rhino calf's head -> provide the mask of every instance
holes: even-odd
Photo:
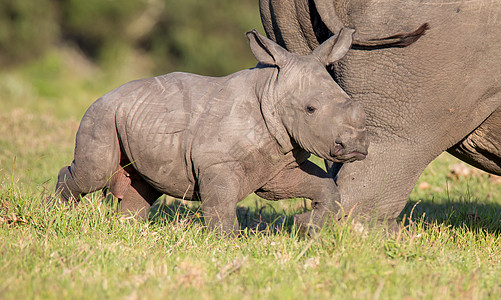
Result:
[[[326,67],[341,59],[347,52],[351,46],[354,29],[344,28],[335,36],[330,38],[317,48],[310,55],[302,56],[290,53],[270,40],[253,31],[247,34],[253,52],[260,64],[275,66],[276,70],[261,97],[261,107],[264,118],[270,131],[282,148],[283,152],[290,151],[296,144],[301,148],[322,158],[336,162],[349,162],[363,159],[367,156],[368,142],[365,126],[365,114],[361,105],[352,101],[348,95],[340,88],[327,71]]]

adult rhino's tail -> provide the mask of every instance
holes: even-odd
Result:
[[[120,155],[120,147],[115,124],[115,114],[116,106],[106,95],[92,104],[83,117],[76,138],[76,142],[74,154],[74,159],[70,166],[65,166],[60,170],[56,187],[56,192],[60,194],[61,199],[66,202],[72,198],[78,200],[80,196],[103,188],[106,186],[119,165]]]

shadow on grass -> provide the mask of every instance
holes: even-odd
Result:
[[[404,225],[414,222],[422,222],[426,225],[435,224],[442,224],[456,228],[465,228],[472,231],[480,230],[497,235],[501,235],[501,203],[483,203],[474,199],[461,198],[457,200],[440,199],[420,201],[410,199],[398,218],[398,222],[404,221]],[[294,215],[305,212],[312,208],[308,199],[297,199],[277,201],[267,201],[254,195],[237,204],[237,216],[241,230],[248,230],[252,232],[263,232],[273,234],[280,232],[292,232]],[[203,217],[199,201],[186,201],[164,196],[151,207],[149,218],[151,222],[178,222],[204,224]]]
[[[307,211],[309,207],[307,200],[300,199],[288,200],[283,201],[291,201],[292,204],[285,202],[287,207],[284,209],[284,203],[273,202],[260,199],[256,196],[245,200],[239,203],[237,207],[237,216],[241,230],[248,230],[251,232],[263,232],[273,234],[280,232],[292,232],[293,222],[293,215]],[[177,222],[182,221],[186,222],[204,224],[201,211],[200,202],[194,201],[187,201],[166,197],[156,202],[151,208],[149,217],[152,222]]]
[[[426,223],[440,223],[452,226],[458,228],[467,228],[470,230],[484,230],[490,233],[501,234],[501,204],[497,203],[481,203],[471,200],[460,199],[456,201],[447,200],[437,201],[417,201],[413,200],[409,201],[400,215],[400,220],[405,219],[405,224],[409,224],[409,220],[414,221],[422,220]]]

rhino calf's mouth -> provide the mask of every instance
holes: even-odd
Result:
[[[336,162],[346,163],[365,159],[367,155],[366,153],[356,152],[350,152],[352,153],[345,154],[338,156],[333,156],[333,161]]]

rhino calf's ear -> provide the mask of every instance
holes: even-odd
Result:
[[[351,47],[353,40],[353,35],[355,30],[347,27],[343,27],[338,34],[330,38],[323,43],[314,50],[312,54],[318,57],[326,66],[330,65],[344,57],[348,51]]]
[[[246,33],[247,38],[249,39],[251,51],[252,51],[255,57],[260,63],[268,65],[272,65],[281,67],[287,62],[288,58],[291,54],[283,48],[274,42],[258,33],[255,29],[254,29]]]

